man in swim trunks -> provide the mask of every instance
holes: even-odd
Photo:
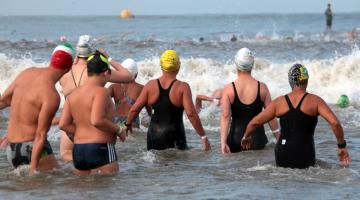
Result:
[[[326,20],[326,30],[327,32],[331,31],[332,26],[332,22],[333,14],[331,8],[331,4],[328,4],[328,7],[325,12]]]
[[[135,81],[138,73],[137,63],[132,59],[128,58],[120,64],[131,73],[134,78],[134,81],[129,83],[113,84],[108,88],[110,95],[114,100],[117,112],[116,117],[116,123],[124,124],[126,121],[128,113],[134,103],[140,94],[144,86],[140,84]],[[140,124],[140,120],[138,116],[137,116],[135,121],[133,122],[132,126],[139,129]],[[150,117],[151,114],[151,109],[148,105],[146,108]]]
[[[210,144],[201,123],[196,111],[192,100],[191,89],[187,83],[177,80],[176,77],[180,68],[180,60],[177,54],[174,50],[166,50],[162,55],[160,59],[160,63],[163,75],[158,79],[149,81],[144,87],[139,97],[129,112],[128,118],[125,124],[125,131],[131,130],[131,125],[135,118],[143,107],[147,105],[151,106],[153,110],[147,136],[147,149],[163,150],[169,148],[177,148],[182,150],[187,148],[184,124],[183,123],[183,111],[185,111],[190,121],[201,139],[205,151],[210,150]]]
[[[288,75],[289,82],[292,89],[290,93],[284,96],[280,96],[270,103],[266,109],[250,121],[241,142],[242,148],[249,149],[251,142],[251,134],[255,131],[257,127],[277,117],[280,117],[281,134],[275,148],[275,157],[277,166],[295,168],[306,168],[315,165],[315,157],[314,134],[318,119],[318,115],[322,116],[330,125],[336,137],[337,141],[339,161],[342,166],[348,166],[350,161],[350,157],[346,148],[346,142],[344,138],[344,133],[340,122],[322,98],[314,94],[307,93],[306,89],[309,77],[307,69],[302,64],[295,64],[290,68]]]
[[[7,147],[7,155],[9,163],[15,168],[21,165],[30,164],[30,175],[34,174],[35,170],[44,171],[50,170],[58,166],[53,153],[52,149],[47,139],[47,133],[51,125],[51,122],[59,106],[60,101],[60,97],[55,87],[55,83],[71,68],[75,51],[70,44],[65,43],[57,46],[53,52],[49,66],[45,68],[29,68],[20,73],[6,90],[0,100],[0,109],[10,106],[10,119],[7,132],[7,137],[9,144]]]
[[[202,107],[202,101],[204,101],[213,102],[216,106],[220,106],[220,102],[222,94],[223,89],[219,88],[214,91],[211,97],[204,95],[198,95],[196,96],[195,107],[198,114],[201,111]]]
[[[222,112],[221,117],[221,131],[220,135],[221,145],[221,153],[226,154],[233,153],[242,151],[241,145],[241,141],[247,125],[253,117],[254,117],[270,104],[271,100],[271,96],[266,84],[259,81],[252,77],[251,73],[254,63],[254,53],[246,48],[242,48],[237,53],[235,57],[235,63],[237,70],[237,79],[233,82],[225,86],[222,94],[221,105]],[[263,149],[268,141],[263,125],[256,130],[256,132],[253,137],[253,141],[251,145],[251,149],[256,150]],[[278,138],[279,131],[277,121],[273,119],[269,124],[269,125],[275,137]],[[231,124],[229,123],[231,118]]]
[[[76,175],[85,175],[93,173],[108,173],[117,172],[119,168],[115,147],[116,137],[118,134],[120,137],[120,127],[112,121],[115,114],[115,109],[110,97],[108,90],[104,86],[110,77],[110,71],[108,59],[98,51],[88,58],[87,65],[87,72],[88,78],[84,84],[72,92],[67,98],[61,116],[59,127],[64,131],[68,133],[74,133],[73,161]],[[125,141],[125,137],[121,137],[121,141]]]
[[[65,98],[73,91],[80,86],[86,81],[88,77],[86,71],[87,59],[94,51],[93,46],[91,43],[91,36],[87,35],[80,36],[76,47],[77,57],[76,61],[69,72],[63,76],[60,80],[60,84]],[[114,60],[110,58],[109,62],[116,70],[111,72],[110,82],[115,82],[119,83],[124,82],[129,82],[133,80],[131,74],[118,63]],[[72,155],[73,143],[69,137],[67,136],[65,132],[61,131],[60,146],[60,156],[62,160],[67,161],[72,161]],[[100,50],[104,55],[108,56],[104,50]]]

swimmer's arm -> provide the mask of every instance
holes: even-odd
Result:
[[[184,84],[183,94],[183,98],[182,100],[184,109],[191,123],[196,131],[200,137],[205,136],[205,132],[202,125],[199,117],[196,111],[193,103],[192,98],[191,90],[188,84]]]
[[[112,64],[110,65],[116,69],[111,71],[111,75],[109,81],[109,82],[118,83],[125,83],[132,82],[134,79],[129,71],[124,68],[121,64],[113,60],[112,60],[108,63]]]
[[[213,98],[203,95],[197,95],[196,98],[195,102],[195,106],[197,113],[199,113],[201,108],[202,108],[202,101],[213,101]]]
[[[337,140],[337,144],[345,144],[345,148],[338,148],[338,154],[340,165],[344,167],[349,166],[351,159],[347,150],[345,141],[343,129],[339,121],[335,115],[327,105],[324,100],[323,100],[319,97],[320,98],[320,102],[318,104],[318,111],[321,116],[329,123],[335,135]]]
[[[148,100],[149,91],[149,87],[145,86],[142,90],[139,96],[136,100],[136,101],[128,113],[128,117],[126,123],[127,124],[131,124],[134,120],[143,107],[147,104]],[[149,111],[148,108],[146,108],[148,113],[150,112],[150,117],[151,115],[151,107]]]
[[[99,90],[98,89],[97,94],[94,98],[93,103],[91,109],[91,113],[90,120],[92,125],[101,130],[105,132],[108,132],[114,134],[118,132],[119,130],[119,126],[108,119],[107,118],[107,109],[110,103],[112,103],[109,94],[107,90]]]
[[[188,118],[196,131],[201,138],[201,139],[203,146],[203,150],[205,151],[209,151],[211,148],[211,146],[208,139],[205,134],[205,132],[202,125],[199,117],[195,109],[195,107],[192,100],[192,96],[190,86],[186,83],[179,89],[182,89],[183,92],[182,97],[182,103],[185,111],[188,117]]]
[[[67,133],[69,133],[74,134],[76,130],[76,127],[74,123],[73,122],[73,118],[71,113],[69,100],[68,98],[65,102],[64,108],[63,108],[59,122],[59,128]]]
[[[50,128],[52,119],[53,119],[60,103],[60,99],[59,96],[49,95],[48,99],[41,105],[41,109],[39,113],[38,120],[38,124],[33,145],[31,157],[30,170],[28,174],[33,175],[38,166],[41,154],[42,151],[46,140],[48,131]]]
[[[57,117],[55,116],[52,120],[51,124],[52,126],[57,125],[59,124],[60,118],[61,117]]]
[[[221,127],[220,131],[220,135],[221,145],[224,146],[227,144],[226,140],[227,140],[229,125],[231,114],[231,104],[230,99],[227,93],[228,90],[224,89],[224,91],[222,95],[220,106],[221,106],[221,112],[220,127]],[[225,153],[227,152],[222,152]]]
[[[343,144],[344,142],[344,134],[343,129],[339,121],[335,115],[328,106],[323,99],[320,98],[320,100],[318,104],[318,111],[319,115],[323,117],[329,124],[330,125],[337,140],[338,145],[339,144]]]
[[[265,123],[269,122],[269,121],[274,119],[276,116],[276,105],[275,101],[272,101],[265,109],[264,111],[263,111],[252,119],[247,126],[246,130],[244,134],[243,138],[248,138],[252,135],[251,134],[255,132],[256,128],[257,128]]]
[[[275,117],[274,119],[273,119],[268,123],[270,127],[270,129],[271,129],[274,136],[277,140],[280,138],[280,134],[278,122],[277,121]],[[265,84],[264,91],[265,91],[264,108],[265,108],[270,104],[272,100],[271,97],[270,93],[267,86]]]

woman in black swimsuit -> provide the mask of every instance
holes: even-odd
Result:
[[[258,114],[272,101],[266,84],[259,82],[251,76],[251,72],[254,62],[254,57],[252,52],[246,48],[241,48],[238,52],[235,58],[235,63],[237,67],[237,79],[233,82],[225,86],[221,102],[222,111],[221,120],[221,150],[223,154],[238,152],[242,151],[241,144],[241,139],[250,120]],[[259,126],[252,137],[253,141],[251,145],[251,149],[263,149],[269,140],[266,138],[264,127]],[[276,138],[279,134],[277,121],[273,120],[269,124]],[[230,125],[230,131],[229,128],[229,123]]]
[[[350,158],[346,148],[346,144],[342,127],[339,121],[323,99],[316,95],[307,93],[306,90],[309,76],[306,68],[299,64],[295,64],[289,71],[289,81],[292,91],[288,94],[277,98],[262,112],[257,116],[251,120],[247,127],[241,143],[243,148],[248,149],[251,145],[251,136],[259,126],[276,117],[280,118],[281,131],[281,135],[275,147],[275,154],[276,164],[281,167],[300,168],[306,168],[315,165],[315,157],[314,134],[318,119],[317,118],[319,114],[329,123],[336,137],[338,145],[338,154],[341,165],[346,166],[350,163]]]

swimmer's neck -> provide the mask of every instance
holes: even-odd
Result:
[[[238,71],[237,73],[237,77],[241,79],[246,78],[252,78],[251,73],[251,71],[246,71],[248,72],[242,71]]]
[[[176,79],[176,78],[178,71],[173,71],[175,72],[163,72],[163,75],[159,78],[162,79]]]
[[[45,68],[44,71],[45,75],[43,76],[49,77],[49,80],[55,84],[55,83],[59,81],[62,76],[66,73],[68,72],[64,70],[61,70],[55,69],[51,66],[48,66],[48,68]]]
[[[87,59],[85,58],[79,58],[79,56],[76,64],[86,65],[85,66],[87,65]]]
[[[306,91],[306,87],[302,87],[294,86],[294,89],[293,87],[291,93],[297,94],[301,93],[305,93]]]
[[[101,75],[96,75],[89,77],[85,84],[90,85],[101,86],[101,87],[105,86],[106,82],[105,78],[100,76],[103,76]]]

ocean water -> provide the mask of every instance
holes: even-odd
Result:
[[[211,106],[201,112],[200,116],[213,148],[211,152],[202,152],[200,140],[184,115],[188,142],[191,149],[187,151],[168,150],[164,151],[146,151],[146,129],[137,130],[125,143],[118,143],[116,147],[121,168],[119,173],[113,175],[78,177],[73,176],[71,163],[61,163],[61,168],[54,172],[30,177],[26,175],[26,167],[15,171],[9,167],[4,150],[0,152],[0,199],[103,199],[108,198],[129,199],[240,199],[244,198],[255,199],[269,198],[274,199],[359,199],[360,179],[360,139],[359,135],[360,99],[359,85],[360,79],[360,51],[358,47],[360,39],[349,39],[348,34],[353,28],[360,27],[360,12],[350,14],[337,14],[334,19],[333,32],[324,34],[325,22],[323,14],[306,14],[282,15],[278,14],[256,15],[199,15],[177,16],[139,16],[131,20],[122,20],[115,16],[107,16],[95,17],[91,16],[77,17],[52,16],[0,17],[0,92],[2,93],[20,71],[31,66],[47,66],[52,50],[56,45],[60,36],[65,35],[74,46],[79,35],[86,34],[93,36],[96,47],[104,47],[113,58],[120,61],[129,57],[138,61],[139,73],[137,81],[144,84],[149,80],[160,76],[159,57],[166,48],[173,48],[179,52],[182,64],[178,79],[186,81],[191,85],[193,97],[197,94],[210,95],[212,91],[234,80],[236,76],[233,57],[239,48],[248,47],[256,52],[256,60],[253,75],[268,85],[273,98],[283,95],[290,91],[287,79],[287,70],[295,63],[302,63],[308,68],[310,77],[308,91],[319,95],[331,106],[343,125],[352,161],[350,168],[343,168],[338,165],[336,153],[336,141],[331,129],[324,120],[320,120],[315,133],[315,141],[318,165],[304,170],[277,168],[274,161],[274,138],[268,133],[270,141],[265,150],[239,153],[228,156],[222,156],[219,150],[219,109]],[[57,156],[59,149],[59,129],[53,126],[48,135]],[[6,133],[9,109],[0,110],[0,136]],[[341,110],[335,105],[340,94],[349,95],[350,106]],[[229,40],[234,36],[238,39],[233,42]]]

